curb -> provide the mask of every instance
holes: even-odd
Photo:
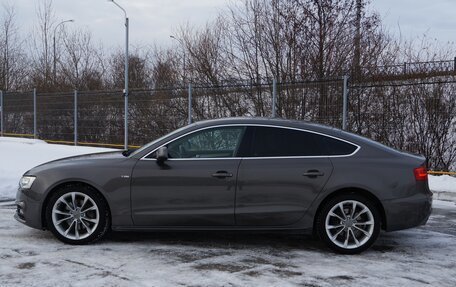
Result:
[[[434,200],[438,200],[451,201],[456,203],[456,193],[452,192],[438,191],[432,191],[433,193],[433,198]]]

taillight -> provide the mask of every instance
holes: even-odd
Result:
[[[421,166],[419,167],[414,169],[414,173],[416,181],[427,181],[428,179],[427,168],[425,166]]]

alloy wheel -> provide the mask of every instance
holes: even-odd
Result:
[[[65,238],[73,240],[81,240],[90,236],[98,227],[100,220],[100,214],[98,206],[90,196],[86,194],[78,192],[68,192],[59,197],[55,202],[52,209],[52,222],[56,230]]]
[[[373,212],[364,204],[355,200],[345,200],[334,205],[326,215],[325,224],[325,229],[328,236],[332,243],[343,249],[356,249],[367,243],[374,233],[375,222]]]

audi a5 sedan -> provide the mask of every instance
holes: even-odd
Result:
[[[257,118],[230,118],[199,122],[177,130],[132,152],[112,152],[72,157],[50,162],[36,167],[25,173],[20,182],[16,200],[17,208],[15,219],[31,227],[50,230],[61,241],[71,244],[88,244],[103,238],[110,229],[117,231],[139,230],[150,231],[177,230],[223,230],[312,231],[334,251],[349,254],[358,253],[370,247],[377,238],[381,229],[391,231],[409,228],[425,224],[431,212],[432,195],[428,186],[425,158],[394,150],[371,140],[330,127],[298,121]]]

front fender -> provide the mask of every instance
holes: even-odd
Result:
[[[91,186],[101,193],[106,200],[111,211],[112,226],[129,226],[133,224],[131,217],[130,192],[131,175],[136,159],[128,159],[121,161],[106,161],[94,162],[87,164],[56,165],[46,169],[42,167],[36,170],[33,169],[27,174],[37,176],[31,190],[29,190],[27,195],[34,200],[40,203],[40,210],[43,212],[51,193],[63,184],[74,183],[83,183]]]

